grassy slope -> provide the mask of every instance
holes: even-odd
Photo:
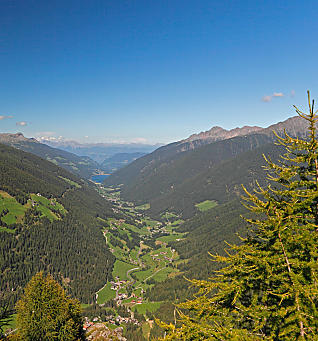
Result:
[[[217,205],[217,202],[216,201],[206,200],[204,201],[203,201],[199,203],[195,204],[195,208],[196,206],[199,210],[199,211],[203,212],[213,208]]]
[[[106,282],[108,283],[99,291],[98,292],[98,296],[97,303],[100,304],[101,304],[110,300],[116,297],[116,293],[115,291],[111,289],[111,284],[110,282]]]

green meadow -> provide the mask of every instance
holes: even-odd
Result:
[[[152,313],[156,311],[160,307],[161,303],[162,302],[147,302],[133,306],[132,310],[135,311],[136,311],[140,314],[146,315],[148,311],[149,312]]]
[[[16,199],[12,197],[8,194],[4,192],[0,192],[0,212],[3,212],[6,208],[6,210],[10,211],[0,219],[8,225],[13,224],[17,222],[21,222],[23,218],[26,211],[30,206],[26,205],[22,205],[16,201]]]
[[[111,284],[110,282],[106,282],[108,283],[97,293],[98,295],[97,302],[98,304],[102,304],[116,297],[116,291],[111,289]]]
[[[198,209],[202,212],[209,210],[215,207],[216,205],[217,207],[217,203],[216,201],[206,200],[204,201],[199,203],[195,205]]]
[[[122,280],[126,280],[130,279],[127,277],[127,271],[129,270],[138,267],[135,265],[129,264],[117,259],[114,265],[113,273],[113,277],[119,277],[121,281]]]

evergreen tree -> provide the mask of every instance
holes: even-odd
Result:
[[[316,123],[318,119],[308,91],[309,113],[305,114],[295,107],[297,114],[308,122],[308,135],[306,139],[293,138],[287,135],[278,138],[277,143],[284,146],[286,151],[277,164],[266,158],[268,175],[271,185],[264,189],[260,185],[254,193],[249,193],[246,189],[246,206],[257,215],[257,219],[245,219],[249,222],[247,238],[242,238],[242,245],[229,245],[226,257],[215,255],[212,260],[224,263],[224,267],[207,281],[191,280],[192,285],[198,287],[198,292],[194,299],[179,305],[179,321],[177,325],[160,323],[167,331],[166,340],[318,340],[318,169],[318,142],[316,134]]]
[[[30,340],[34,341],[39,340],[79,340],[83,339],[83,329],[80,305],[78,301],[67,297],[62,287],[49,275],[44,278],[42,271],[33,277],[25,289],[24,294],[17,304],[17,325],[19,338],[23,340]]]
[[[5,294],[0,292],[0,341],[3,337],[4,339],[4,329],[9,326],[12,320],[12,317],[13,311],[14,310],[10,309],[10,305],[5,298]]]

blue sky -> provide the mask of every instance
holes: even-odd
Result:
[[[228,129],[246,125],[267,126],[294,115],[292,104],[306,106],[306,89],[311,89],[313,97],[318,95],[317,76],[318,28],[317,19],[318,1],[276,1],[150,0],[62,0],[0,0],[0,132],[22,131],[26,136],[47,136],[91,142],[171,142],[218,125]]]

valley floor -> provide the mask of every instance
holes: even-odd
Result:
[[[125,327],[125,323],[132,323],[142,327],[144,336],[147,340],[153,323],[151,316],[160,306],[162,302],[152,302],[146,299],[146,292],[157,283],[163,281],[169,277],[177,276],[179,271],[177,267],[179,257],[176,251],[168,245],[169,242],[181,240],[185,235],[174,231],[183,221],[171,213],[166,213],[161,221],[155,221],[145,215],[143,211],[149,207],[145,205],[135,207],[132,203],[121,201],[119,189],[106,188],[99,184],[98,189],[102,196],[113,203],[116,210],[128,218],[118,219],[111,218],[106,221],[103,233],[107,246],[116,258],[112,274],[113,280],[106,283],[96,294],[96,303],[101,307],[113,306],[112,313],[106,316],[107,324],[112,328],[118,324]],[[124,308],[130,315],[125,317],[119,315],[116,308]],[[138,320],[138,316],[144,316],[143,321]]]

